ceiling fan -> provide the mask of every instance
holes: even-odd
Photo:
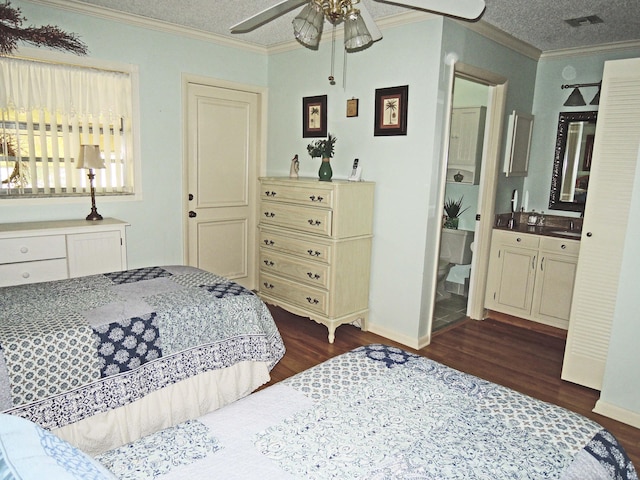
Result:
[[[325,20],[329,21],[334,27],[339,23],[344,22],[344,32],[345,50],[350,51],[359,50],[382,38],[381,33],[365,6],[361,3],[357,8],[353,7],[361,0],[284,0],[231,27],[231,33],[246,33],[306,3],[306,5],[293,21],[294,35],[299,42],[308,47],[317,47]],[[466,19],[477,19],[485,9],[485,0],[395,0],[384,2]]]

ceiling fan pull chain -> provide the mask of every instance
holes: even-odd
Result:
[[[331,73],[329,77],[328,78],[330,85],[335,85],[334,73],[335,51],[335,44],[336,26],[337,25],[333,24],[332,35],[332,40],[331,61]]]
[[[346,90],[346,86],[347,68],[347,53],[348,53],[346,48],[344,48],[343,51],[343,90]]]

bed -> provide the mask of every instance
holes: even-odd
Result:
[[[136,440],[146,435],[200,416],[247,395],[270,379],[269,372],[285,353],[284,344],[266,305],[252,292],[227,279],[196,268],[184,266],[155,266],[112,273],[0,289],[0,411],[29,420],[89,453],[96,454]]]
[[[599,425],[580,415],[401,350],[383,345],[369,345],[339,356],[202,417],[156,433],[131,444],[99,455],[96,459],[119,479],[206,479],[214,472],[217,479],[307,479],[547,479],[580,480],[637,478],[633,465],[614,437]]]

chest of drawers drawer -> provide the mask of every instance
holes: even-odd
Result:
[[[332,249],[330,243],[323,243],[319,240],[306,237],[297,236],[289,231],[285,234],[270,230],[266,228],[261,228],[259,244],[261,248],[271,250],[304,258],[313,259],[327,263],[331,263],[331,255]]]
[[[21,237],[0,239],[0,264],[37,261],[35,260],[62,258],[66,257],[66,241],[64,235],[48,235],[50,236],[28,237]]]
[[[0,265],[0,287],[31,283],[60,280],[68,278],[67,263],[65,258],[57,259],[43,260],[28,262],[4,264]]]
[[[318,206],[328,208],[332,208],[334,204],[334,193],[332,188],[324,188],[319,185],[311,187],[307,187],[291,185],[282,185],[275,183],[264,182],[262,186],[261,193],[261,200],[266,200],[278,202],[293,203],[301,205]]]
[[[287,204],[280,204],[273,202],[261,202],[260,217],[260,221],[266,225],[271,225],[294,229],[299,231],[311,233],[328,237],[332,235],[332,211],[330,210]]]
[[[322,288],[329,288],[329,273],[330,269],[329,265],[318,262],[308,261],[270,251],[265,249],[261,249],[260,254],[260,267],[262,271],[274,274],[287,276],[295,281],[297,280]]]
[[[325,315],[328,314],[328,299],[329,293],[324,290],[315,288],[292,281],[279,276],[271,275],[267,273],[261,272],[260,279],[261,284],[260,289],[269,295],[291,303],[310,311]]]

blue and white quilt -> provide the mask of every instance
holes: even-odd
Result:
[[[491,479],[633,480],[638,478],[633,465],[614,437],[595,422],[577,414],[396,348],[379,345],[370,345],[339,356],[205,416],[179,430],[170,429],[147,440],[107,452],[96,458],[122,480],[146,478],[175,479],[206,479],[214,472],[217,479],[304,479]],[[184,445],[195,445],[192,456]]]
[[[232,366],[240,362],[265,362],[270,370],[284,354],[284,344],[266,305],[252,292],[229,280],[193,267],[177,266],[144,268],[58,281],[0,288],[0,410],[26,418],[48,429],[55,429],[136,401],[148,394],[201,373]]]

